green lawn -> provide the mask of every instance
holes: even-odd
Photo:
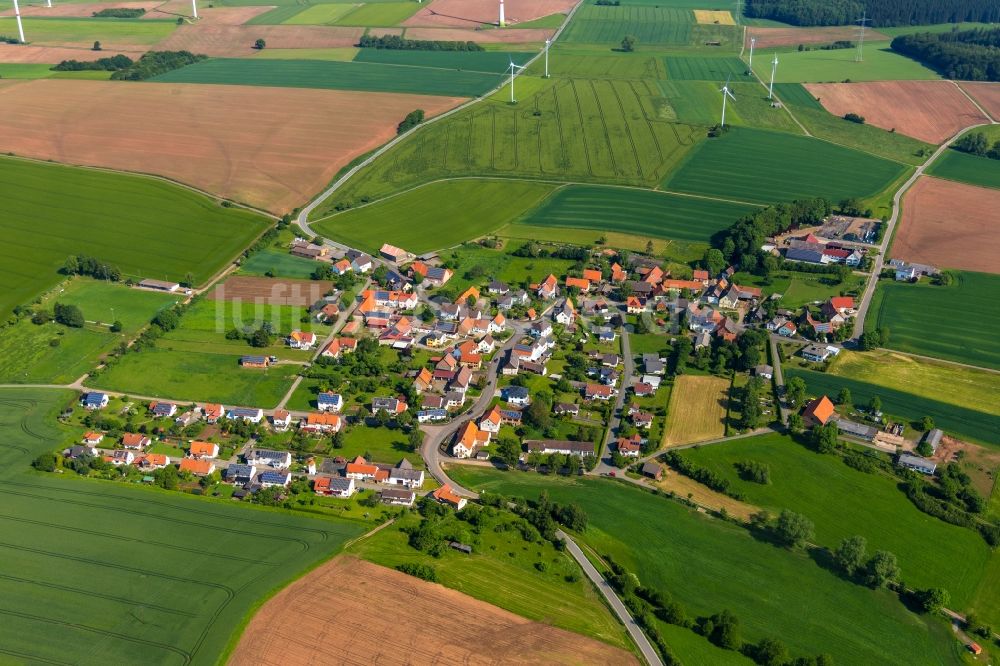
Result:
[[[509,86],[484,101],[418,131],[362,171],[341,189],[330,204],[358,201],[365,197],[372,200],[424,183],[450,177],[512,177],[654,187],[705,135],[704,128],[672,123],[661,115],[657,102],[661,91],[644,80],[582,79],[520,77],[516,83],[517,105],[509,104]]]
[[[431,183],[375,203],[328,217],[330,208],[318,209],[316,215],[322,219],[313,226],[323,236],[374,252],[384,243],[388,242],[417,254],[452,246],[497,230],[538,205],[555,187],[550,184],[525,181],[470,179]]]
[[[30,17],[23,19],[26,40],[30,43],[39,44],[64,44],[75,43],[90,47],[94,41],[101,41],[103,48],[110,50],[127,46],[151,46],[164,39],[175,29],[176,24],[173,20],[66,18],[42,18]],[[9,17],[0,17],[0,35],[18,35],[15,18]]]
[[[354,10],[355,6],[351,4],[318,4],[309,6],[304,9],[298,9],[279,23],[295,25],[333,25],[338,20]],[[271,10],[270,14],[277,10]]]
[[[527,225],[583,228],[694,242],[708,242],[713,234],[729,227],[736,220],[754,210],[754,206],[690,197],[680,196],[640,189],[591,186],[567,186],[558,190],[539,207],[531,211],[521,222]]]
[[[109,79],[112,72],[102,71],[53,71],[50,64],[24,63],[0,63],[0,78],[7,79],[33,79],[46,78],[69,79],[104,80]]]
[[[275,87],[290,87],[442,95],[447,96],[470,97],[481,95],[500,83],[503,74],[424,68],[417,71],[410,67],[386,64],[313,60],[272,60],[261,58],[212,58],[152,78],[155,82],[248,85]]]
[[[940,75],[916,61],[895,53],[889,47],[889,41],[876,42],[866,42],[863,62],[856,62],[856,49],[797,51],[784,52],[780,55],[775,80],[782,83],[797,82],[840,82],[849,79],[853,81],[902,80],[923,80],[940,79]],[[770,81],[771,61],[767,58],[759,58],[754,71],[765,81]]]
[[[816,110],[824,110],[822,105],[801,83],[774,83],[774,94],[781,99],[784,104],[804,108]]]
[[[349,551],[375,563],[393,568],[404,563],[426,564],[433,567],[441,584],[533,620],[563,628],[628,650],[631,646],[621,626],[610,614],[598,594],[578,572],[578,567],[567,554],[559,552],[548,542],[527,544],[516,530],[498,531],[483,529],[477,534],[468,533],[463,542],[477,542],[471,555],[449,550],[436,558],[411,548],[402,530],[420,522],[414,517],[408,517],[352,547]],[[468,524],[450,518],[452,524],[469,532]],[[534,566],[541,561],[547,569],[543,572]],[[571,582],[565,577],[575,573],[577,578]]]
[[[418,11],[422,7],[419,3],[411,1],[395,2],[365,3],[335,21],[335,25],[371,27],[389,27],[398,25]]]
[[[747,128],[731,128],[724,136],[702,142],[689,156],[680,169],[664,181],[664,189],[771,204],[798,198],[822,196],[834,201],[853,196],[863,198],[877,194],[903,173],[903,167],[899,164],[807,137]]]
[[[943,621],[909,613],[893,595],[845,582],[803,554],[793,553],[753,539],[745,529],[704,515],[675,502],[619,482],[594,479],[567,480],[530,473],[505,473],[483,468],[450,468],[449,475],[468,488],[535,497],[544,489],[553,501],[578,503],[588,514],[590,524],[581,539],[601,555],[609,555],[638,575],[642,584],[671,594],[692,615],[706,615],[728,609],[740,619],[744,641],[769,636],[781,639],[796,657],[828,652],[840,664],[956,663],[949,629]]]
[[[316,261],[294,256],[285,251],[268,248],[254,253],[240,265],[239,274],[262,276],[269,272],[275,277],[282,277],[298,279],[308,279],[319,265]]]
[[[816,525],[816,543],[833,549],[845,538],[859,534],[867,539],[869,552],[881,549],[897,554],[904,578],[909,586],[923,588],[939,586],[950,591],[953,609],[967,609],[982,581],[985,565],[992,555],[990,548],[974,530],[951,525],[918,510],[897,487],[897,481],[891,477],[861,472],[847,466],[837,456],[818,454],[782,435],[771,434],[716,446],[709,446],[683,451],[683,456],[729,480],[734,489],[746,495],[748,503],[766,508],[775,514],[785,507],[807,516]],[[769,465],[771,482],[768,486],[741,480],[733,464],[749,460]]]
[[[871,313],[866,323],[871,322],[871,327],[886,327],[890,329],[890,339],[888,345],[892,349],[1000,370],[1000,337],[981,333],[1000,327],[1000,309],[983,306],[1000,295],[1000,276],[982,273],[962,272],[956,284],[948,287],[938,287],[929,284],[926,278],[917,285],[887,281],[880,282],[871,306]],[[975,312],[975,324],[957,324],[955,314],[962,312]]]
[[[834,399],[841,388],[848,387],[855,405],[867,405],[874,395],[879,395],[886,413],[913,422],[918,422],[925,416],[931,416],[936,426],[960,438],[972,440],[995,447],[1000,440],[1000,416],[994,415],[907,392],[907,386],[892,387],[882,386],[868,381],[797,368],[788,368],[784,370],[785,379],[798,375],[805,381],[810,395],[827,395]]]
[[[360,49],[353,47],[340,47],[338,48],[327,48],[297,49],[293,48],[283,49],[268,48],[258,52],[254,57],[259,59],[276,60],[312,60],[349,62],[353,60]]]
[[[719,87],[728,79],[735,81],[755,82],[753,78],[748,74],[746,64],[734,56],[717,57],[689,56],[676,55],[664,58],[669,79],[682,80],[698,80],[711,81]]]
[[[158,310],[175,302],[178,296],[144,291],[79,277],[69,282],[63,290],[56,289],[43,300],[44,307],[51,312],[55,303],[79,305],[88,323],[82,329],[71,328],[54,323],[35,325],[27,317],[4,329],[0,338],[0,383],[71,383],[95,366],[100,356],[110,351],[151,319]],[[122,333],[110,333],[107,324],[115,319],[120,320],[124,327]]]
[[[585,4],[576,13],[561,39],[568,43],[585,43],[618,45],[626,34],[634,36],[640,45],[685,45],[689,42],[694,16],[690,10],[667,7],[637,6],[600,6]]]
[[[937,177],[985,187],[1000,188],[1000,160],[991,159],[977,156],[955,150],[948,150],[937,159],[928,170],[929,174]]]
[[[1,226],[5,233],[0,272],[0,316],[10,312],[14,306],[25,303],[60,280],[57,272],[69,255],[90,255],[118,267],[126,277],[183,280],[189,271],[200,285],[230,261],[266,227],[266,218],[235,208],[223,208],[211,199],[162,180],[13,159],[0,159],[0,182],[8,184]]]
[[[511,60],[516,64],[522,64],[535,55],[531,53],[504,51],[434,51],[363,48],[357,51],[354,62],[390,65],[482,72],[493,74],[505,72]]]
[[[446,286],[451,291],[458,293],[470,285],[484,286],[491,278],[526,288],[528,284],[541,281],[551,273],[559,277],[563,276],[575,262],[569,260],[546,257],[531,258],[514,256],[510,253],[525,244],[525,241],[514,241],[502,250],[496,250],[474,245],[465,245],[452,251],[441,253],[442,259],[456,258],[459,268]]]
[[[322,520],[257,509],[144,487],[28,472],[28,462],[41,452],[55,450],[68,434],[55,426],[55,414],[75,397],[70,392],[29,389],[0,391],[0,424],[4,509],[0,518],[5,525],[3,542],[4,574],[0,579],[0,642],[6,661],[21,663],[109,663],[210,664],[223,662],[233,639],[256,607],[272,592],[336,553],[346,541],[364,531],[363,523],[329,518]]]
[[[416,467],[423,469],[425,466],[419,452],[410,451],[407,441],[407,434],[400,430],[383,427],[371,427],[355,425],[346,431],[343,440],[343,448],[333,450],[334,455],[342,456],[350,460],[358,456],[370,455],[370,459],[377,463],[396,464],[403,458],[410,460]]]
[[[765,279],[749,273],[739,273],[733,278],[739,285],[760,287],[764,296],[781,293],[781,307],[796,310],[805,305],[823,301],[833,296],[838,296],[843,292],[860,292],[864,285],[865,277],[852,274],[844,283],[837,282],[835,277],[822,274],[800,272],[782,269]]]

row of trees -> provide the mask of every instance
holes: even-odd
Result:
[[[136,61],[127,67],[116,71],[111,76],[111,80],[122,80],[137,81],[149,79],[167,72],[184,67],[207,58],[207,56],[194,54],[186,51],[150,51],[144,54]]]
[[[93,257],[82,255],[79,256],[71,255],[65,261],[61,271],[64,275],[83,275],[92,277],[102,280],[119,281],[122,276],[121,272],[118,268]]]
[[[86,70],[109,71],[116,71],[128,68],[133,65],[134,61],[126,55],[119,54],[114,56],[106,58],[102,58],[92,61],[83,62],[72,59],[62,61],[50,68],[54,71],[81,71]]]
[[[935,69],[947,78],[977,81],[1000,81],[1000,28],[994,28],[949,32],[951,33],[921,33],[896,37],[891,43],[892,50],[901,54],[920,61]]]
[[[361,37],[358,44],[359,47],[392,50],[456,51],[484,51],[483,47],[476,43],[471,41],[418,40],[408,39],[395,35],[376,36],[367,34]]]
[[[998,140],[991,145],[987,136],[982,132],[975,132],[964,135],[952,146],[957,150],[981,157],[987,157],[991,159],[1000,160],[1000,140]]]
[[[969,21],[976,22],[1000,22],[1000,5],[991,0],[951,0],[944,2],[935,0],[747,0],[745,12],[748,17],[770,19],[801,26],[838,25],[850,25],[855,23],[865,11],[873,27],[904,25],[915,25]]]

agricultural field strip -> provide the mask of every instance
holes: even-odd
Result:
[[[765,204],[737,200],[700,194],[668,190],[657,188],[645,188],[634,186],[611,184],[602,184],[574,181],[543,179],[533,179],[513,177],[505,177],[501,179],[520,182],[545,183],[550,183],[558,186],[550,196],[563,189],[570,186],[602,187],[625,190],[635,190],[643,192],[654,192],[681,197],[721,202],[762,208]],[[350,211],[359,210],[372,205],[389,200],[433,184],[445,182],[468,180],[496,180],[501,178],[493,176],[455,176],[457,177],[442,178],[412,186],[407,189],[396,192],[382,198],[367,202],[344,211],[340,211],[311,220],[310,224],[321,222],[338,216]]]

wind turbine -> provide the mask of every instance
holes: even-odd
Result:
[[[725,128],[725,115],[726,111],[727,97],[732,98],[735,102],[735,98],[729,88],[729,77],[726,82],[720,90],[723,97],[722,113],[721,115],[720,128]]]
[[[752,61],[755,43],[757,38],[751,36],[750,41],[750,46],[748,66],[748,70],[752,73]]]
[[[499,14],[498,27],[504,28],[505,26],[504,1],[505,0],[500,0],[499,5]]]
[[[525,69],[525,67],[517,65],[510,59],[509,69],[510,73],[510,90],[511,94],[510,101],[512,104],[516,102],[514,94],[514,81],[516,72]]]
[[[197,19],[198,18],[197,5],[197,0],[191,0],[192,2],[192,6],[193,18]]]
[[[18,0],[13,1],[14,6],[15,14],[19,35],[20,41],[23,45],[26,42],[23,29],[21,16],[19,10]]]
[[[776,52],[772,61],[772,69],[770,82],[769,89],[769,99],[773,99],[773,90],[774,82],[778,60]]]
[[[549,78],[549,50],[551,43],[551,39],[546,39],[545,44],[544,50],[545,62],[545,69],[544,78]]]

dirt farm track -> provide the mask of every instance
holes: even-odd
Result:
[[[462,664],[468,666],[511,664],[636,664],[635,658],[627,652],[579,635],[531,621],[449,589],[390,569],[341,555],[279,592],[259,610],[249,623],[230,660],[228,666],[302,666],[318,664],[368,665],[373,664]]]
[[[395,136],[397,123],[414,108],[423,108],[430,117],[462,103],[463,99],[436,96],[245,86],[50,80],[0,80],[0,145],[13,154],[74,164],[105,167],[165,176],[227,198],[282,214],[311,198],[352,158],[371,150]]]
[[[942,268],[951,268],[985,272],[1000,273],[995,251],[995,226],[996,212],[1000,207],[1000,190],[980,187],[924,176],[904,195],[901,224],[892,247],[891,256],[920,263],[926,263]]]
[[[869,82],[818,84],[804,84],[810,93],[832,114],[841,117],[848,113],[858,113],[866,119],[866,123],[888,130],[892,130],[934,144],[939,144],[952,136],[963,127],[988,122],[973,102],[951,81],[879,81]]]

